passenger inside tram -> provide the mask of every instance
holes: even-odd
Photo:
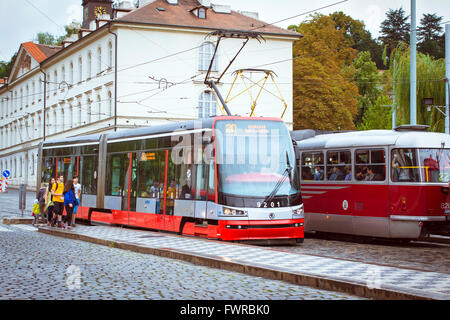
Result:
[[[334,166],[336,167],[333,167],[331,172],[332,172],[329,176],[328,180],[332,181],[339,180],[344,180],[345,176],[345,175],[340,169],[338,166]]]
[[[348,181],[352,180],[352,175],[351,168],[352,167],[348,166],[346,168],[345,175],[346,173],[345,178],[345,179],[343,180]]]
[[[314,176],[314,180],[319,181],[319,180],[323,180],[324,179],[323,176],[324,176],[323,169],[320,167],[316,167],[315,170]]]

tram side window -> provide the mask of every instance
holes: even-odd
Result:
[[[124,189],[127,178],[127,173],[129,166],[129,155],[124,153],[125,154],[113,154],[107,156],[107,166],[106,187],[105,194],[113,196],[123,196]]]
[[[303,152],[301,158],[302,180],[309,181],[315,180],[316,181],[324,181],[324,158],[322,152]]]
[[[384,181],[386,176],[386,172],[385,151],[382,149],[361,149],[355,151],[355,162],[356,180],[361,181]]]
[[[82,156],[80,162],[81,160],[81,166],[82,170],[81,177],[82,190],[82,194],[86,194],[95,195],[97,194],[97,176],[98,156]]]
[[[352,181],[351,175],[352,177],[351,170],[351,155],[350,151],[346,150],[347,151],[327,151],[327,180],[332,181]]]
[[[41,182],[49,183],[51,178],[54,177],[55,177],[55,168],[56,170],[55,162],[56,158],[44,158],[43,160],[42,167],[41,178]]]
[[[178,164],[174,164],[172,171],[170,164],[168,169],[174,173],[168,172],[168,181],[171,181],[171,187],[169,184],[168,195],[170,199],[173,193],[174,199],[193,199],[192,190],[192,179],[193,173],[192,156],[191,151],[187,151],[186,155],[183,155]],[[169,155],[169,162],[172,162],[174,158],[171,151]]]
[[[391,156],[391,178],[393,182],[416,182],[420,181],[420,175],[419,171],[417,158],[416,149],[393,149]]]
[[[146,198],[159,198],[162,194],[164,186],[165,164],[165,150],[160,150],[158,151],[142,152],[139,156],[138,174],[139,178],[139,186],[138,193],[139,197]]]

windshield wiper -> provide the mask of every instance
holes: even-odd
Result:
[[[287,166],[279,180],[277,182],[274,188],[267,198],[266,196],[265,201],[266,203],[272,201],[275,196],[279,190],[282,185],[285,181],[287,177],[291,178],[291,172],[293,169],[293,168],[290,164],[290,163],[287,152],[286,153]]]

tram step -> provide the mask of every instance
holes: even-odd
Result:
[[[195,224],[195,228],[208,228],[208,224]]]

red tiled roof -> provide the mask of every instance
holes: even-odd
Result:
[[[22,43],[22,45],[37,62],[40,63],[47,58],[61,50],[61,47],[56,46],[52,46],[40,44],[36,44],[32,42],[31,42]]]
[[[213,29],[252,31],[268,34],[273,34],[300,37],[298,33],[271,25],[263,27],[265,23],[234,11],[230,13],[216,13],[213,9],[208,9],[206,19],[200,19],[189,11],[201,5],[197,0],[179,0],[177,5],[169,5],[166,0],[157,0],[135,10],[116,20],[121,22],[142,23],[199,28]],[[156,8],[164,8],[164,11],[161,11]]]

